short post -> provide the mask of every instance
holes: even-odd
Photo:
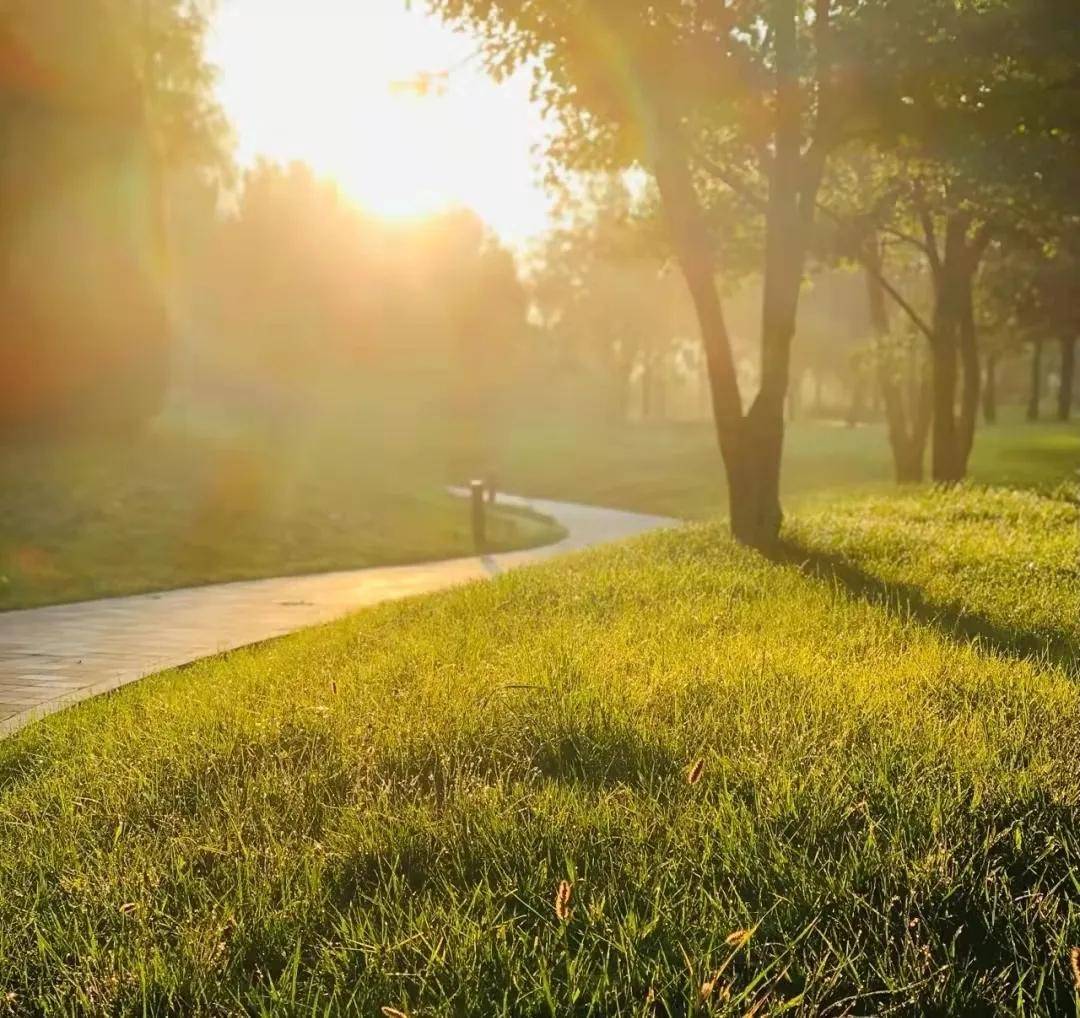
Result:
[[[485,497],[486,485],[483,480],[474,480],[470,483],[472,519],[472,528],[474,544],[477,552],[482,554],[486,549],[486,524]]]
[[[486,482],[487,494],[487,499],[490,504],[495,504],[497,496],[497,480],[494,475],[489,475]]]

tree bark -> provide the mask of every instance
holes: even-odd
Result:
[[[774,548],[781,528],[780,475],[785,426],[784,411],[789,384],[791,348],[814,208],[825,165],[825,150],[815,142],[803,153],[802,121],[804,98],[800,84],[796,0],[772,0],[770,22],[775,60],[775,141],[769,164],[769,191],[766,213],[766,245],[761,344],[761,386],[749,410],[744,416],[731,346],[716,285],[711,242],[686,158],[673,127],[680,119],[658,108],[652,130],[654,172],[676,255],[695,306],[708,364],[716,431],[728,480],[732,534],[739,542],[765,551]],[[828,34],[829,6],[827,0],[818,0],[815,31],[818,41],[819,105],[830,71],[822,50]]]
[[[924,229],[931,254],[935,300],[932,351],[933,375],[933,410],[932,477],[936,482],[951,484],[964,479],[973,442],[979,402],[980,378],[977,339],[973,309],[973,282],[986,239],[970,241],[968,235],[972,219],[969,213],[953,212],[947,217],[944,256],[938,254],[929,212],[923,208]],[[957,397],[962,369],[963,382],[958,416]]]
[[[956,467],[961,479],[966,476],[977,424],[982,380],[973,303],[973,272],[966,266],[961,278],[958,312],[959,316],[958,329],[959,347],[963,378],[956,458]]]
[[[1076,347],[1076,336],[1062,336],[1061,341],[1061,360],[1060,383],[1058,398],[1058,416],[1060,421],[1067,421],[1071,419],[1075,377]]]
[[[744,421],[742,442],[745,449],[757,451],[743,467],[741,481],[749,493],[737,513],[733,504],[732,525],[737,538],[756,547],[771,547],[778,539],[783,517],[780,502],[780,475],[785,428],[784,405],[790,381],[790,361],[807,247],[808,228],[823,166],[804,163],[802,152],[802,98],[798,84],[797,7],[795,0],[774,0],[773,40],[776,59],[776,116],[775,151],[771,161],[766,215],[765,270],[762,316],[760,389]]]
[[[657,124],[658,134],[654,171],[660,196],[676,256],[694,306],[704,349],[715,431],[727,479],[732,533],[742,543],[757,544],[756,535],[749,521],[759,516],[756,456],[760,454],[747,436],[731,343],[714,276],[715,269],[709,236],[687,164],[678,149],[676,140],[662,132]]]
[[[947,328],[936,329],[937,335],[932,353],[933,375],[932,480],[942,483],[954,483],[962,478],[957,472],[957,427],[955,405],[958,377],[958,346],[955,340],[955,331],[949,336]]]
[[[1037,339],[1033,341],[1031,378],[1029,400],[1027,410],[1027,420],[1033,422],[1038,421],[1040,417],[1042,393],[1043,370],[1042,366],[1043,356],[1043,339]]]
[[[997,423],[997,377],[998,355],[996,351],[992,351],[987,354],[985,369],[985,375],[983,391],[983,412],[985,423],[992,425]]]

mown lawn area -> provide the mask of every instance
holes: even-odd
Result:
[[[566,1015],[758,1014],[1059,1015],[1076,1013],[1068,950],[1080,942],[1080,706],[1076,673],[1061,656],[1031,658],[1018,643],[973,644],[951,617],[962,612],[1021,630],[1007,605],[1028,605],[1033,635],[1073,640],[1080,606],[1078,509],[1028,494],[964,491],[911,494],[883,513],[872,503],[844,503],[852,535],[839,541],[834,518],[806,516],[790,529],[796,552],[780,564],[734,547],[719,524],[695,525],[451,592],[364,612],[343,622],[160,676],[48,719],[0,744],[0,999],[15,1013],[249,1014]],[[975,549],[993,549],[974,579],[965,567]],[[901,600],[918,588],[927,611]],[[868,588],[846,566],[875,577]]]
[[[231,580],[438,559],[472,553],[468,510],[444,493],[444,485],[493,472],[502,490],[691,519],[710,519],[727,512],[722,468],[712,429],[705,423],[606,428],[571,418],[557,424],[527,420],[487,428],[482,442],[462,422],[413,420],[415,407],[402,399],[391,413],[384,406],[301,412],[274,426],[229,427],[169,417],[135,438],[0,447],[0,610]],[[785,496],[788,506],[841,489],[891,489],[889,452],[883,429],[802,420],[791,427],[785,466]],[[972,474],[978,482],[1047,487],[1074,476],[1080,461],[1080,429],[1053,424],[1026,425],[1011,415],[1003,426],[980,430]],[[544,544],[561,535],[548,521],[503,509],[493,517],[490,534],[494,551]]]
[[[474,553],[468,507],[443,491],[448,476],[407,441],[394,441],[371,427],[361,443],[346,429],[282,429],[278,435],[202,433],[159,424],[137,437],[0,447],[0,610],[231,580],[440,559]],[[502,509],[491,514],[488,536],[494,551],[551,543],[563,533],[552,522],[531,514]]]
[[[727,512],[726,490],[714,432],[708,423],[633,425],[621,430],[593,430],[578,424],[543,429],[523,428],[507,433],[500,449],[501,477],[507,487],[538,497],[573,498],[589,503],[702,521]],[[893,489],[893,475],[886,432],[881,424],[849,428],[842,423],[805,420],[789,425],[783,475],[784,495],[789,505],[797,506],[802,500],[843,489]],[[971,465],[971,476],[976,483],[1045,488],[1078,478],[1080,467],[1080,428],[1076,424],[1028,423],[1015,408],[1007,408],[1000,425],[979,427]]]

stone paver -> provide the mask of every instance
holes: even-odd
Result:
[[[149,674],[334,619],[362,607],[455,586],[575,550],[628,537],[673,524],[669,519],[574,504],[500,496],[501,501],[525,504],[560,521],[568,537],[546,548],[421,564],[232,583],[103,600],[0,613],[0,734],[6,734],[42,715],[134,681]]]

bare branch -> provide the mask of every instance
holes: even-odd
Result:
[[[859,263],[878,283],[907,316],[916,327],[928,340],[932,345],[937,341],[932,329],[904,297],[888,280],[883,274],[872,266],[864,255],[860,254],[857,259]]]
[[[741,180],[732,172],[700,152],[694,152],[694,159],[713,176],[728,187],[737,195],[756,210],[762,213],[767,212],[767,200],[755,194],[747,183]]]
[[[897,240],[912,246],[921,251],[929,258],[931,257],[931,251],[926,242],[914,236],[894,227],[882,225],[878,228],[882,233],[892,237]]]

